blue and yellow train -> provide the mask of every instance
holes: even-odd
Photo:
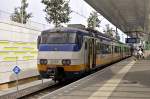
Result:
[[[112,63],[130,56],[131,55],[129,46],[121,43],[120,42],[101,33],[100,32],[89,29],[81,29],[66,27],[67,28],[63,27],[59,28],[56,28],[47,30],[42,32],[40,36],[38,38],[38,70],[42,78],[53,78],[51,79],[60,81],[66,79],[70,79],[81,76],[90,71],[104,65]]]

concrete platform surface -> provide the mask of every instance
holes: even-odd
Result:
[[[91,75],[73,83],[60,89],[53,92],[45,96],[41,97],[41,99],[150,99],[150,60],[139,60],[135,61],[134,59],[130,58],[117,63],[112,65],[106,68]]]
[[[51,86],[55,84],[51,79],[44,79],[42,83],[42,80],[39,80],[31,82],[26,84],[20,85],[18,86],[18,90],[17,92],[17,87],[13,87],[8,89],[0,90],[0,99],[17,99],[23,96],[25,96],[32,93],[46,88]]]

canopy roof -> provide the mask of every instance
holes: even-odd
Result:
[[[84,0],[90,5],[97,11],[101,14],[107,19],[124,32],[127,33],[129,33],[131,36],[131,33],[134,33],[135,35],[135,32],[141,34],[141,35],[148,34],[149,34],[150,30],[150,0]]]

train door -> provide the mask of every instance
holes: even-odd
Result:
[[[111,46],[111,63],[113,60],[113,53],[114,55],[113,43]]]
[[[123,46],[121,46],[121,59],[123,59]]]
[[[94,68],[96,65],[96,40],[94,38],[90,38],[88,41],[88,64],[90,69]]]
[[[89,43],[87,37],[84,37],[84,43],[85,41],[84,50],[84,64],[86,64],[86,66],[87,71],[89,68],[89,66],[87,66],[89,64],[88,61],[88,56],[89,48],[88,50]]]
[[[93,47],[93,62],[92,67],[95,68],[96,66],[96,39],[92,39]]]

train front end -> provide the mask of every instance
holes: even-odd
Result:
[[[61,80],[69,78],[70,79],[74,78],[75,76],[79,76],[80,74],[84,69],[84,63],[82,59],[83,54],[81,48],[82,50],[82,46],[81,42],[79,42],[82,38],[79,38],[77,34],[75,31],[62,31],[58,30],[56,31],[49,31],[43,32],[39,38],[38,39],[38,70],[42,78],[51,78],[56,81],[61,81]],[[77,39],[81,39],[79,40]]]

